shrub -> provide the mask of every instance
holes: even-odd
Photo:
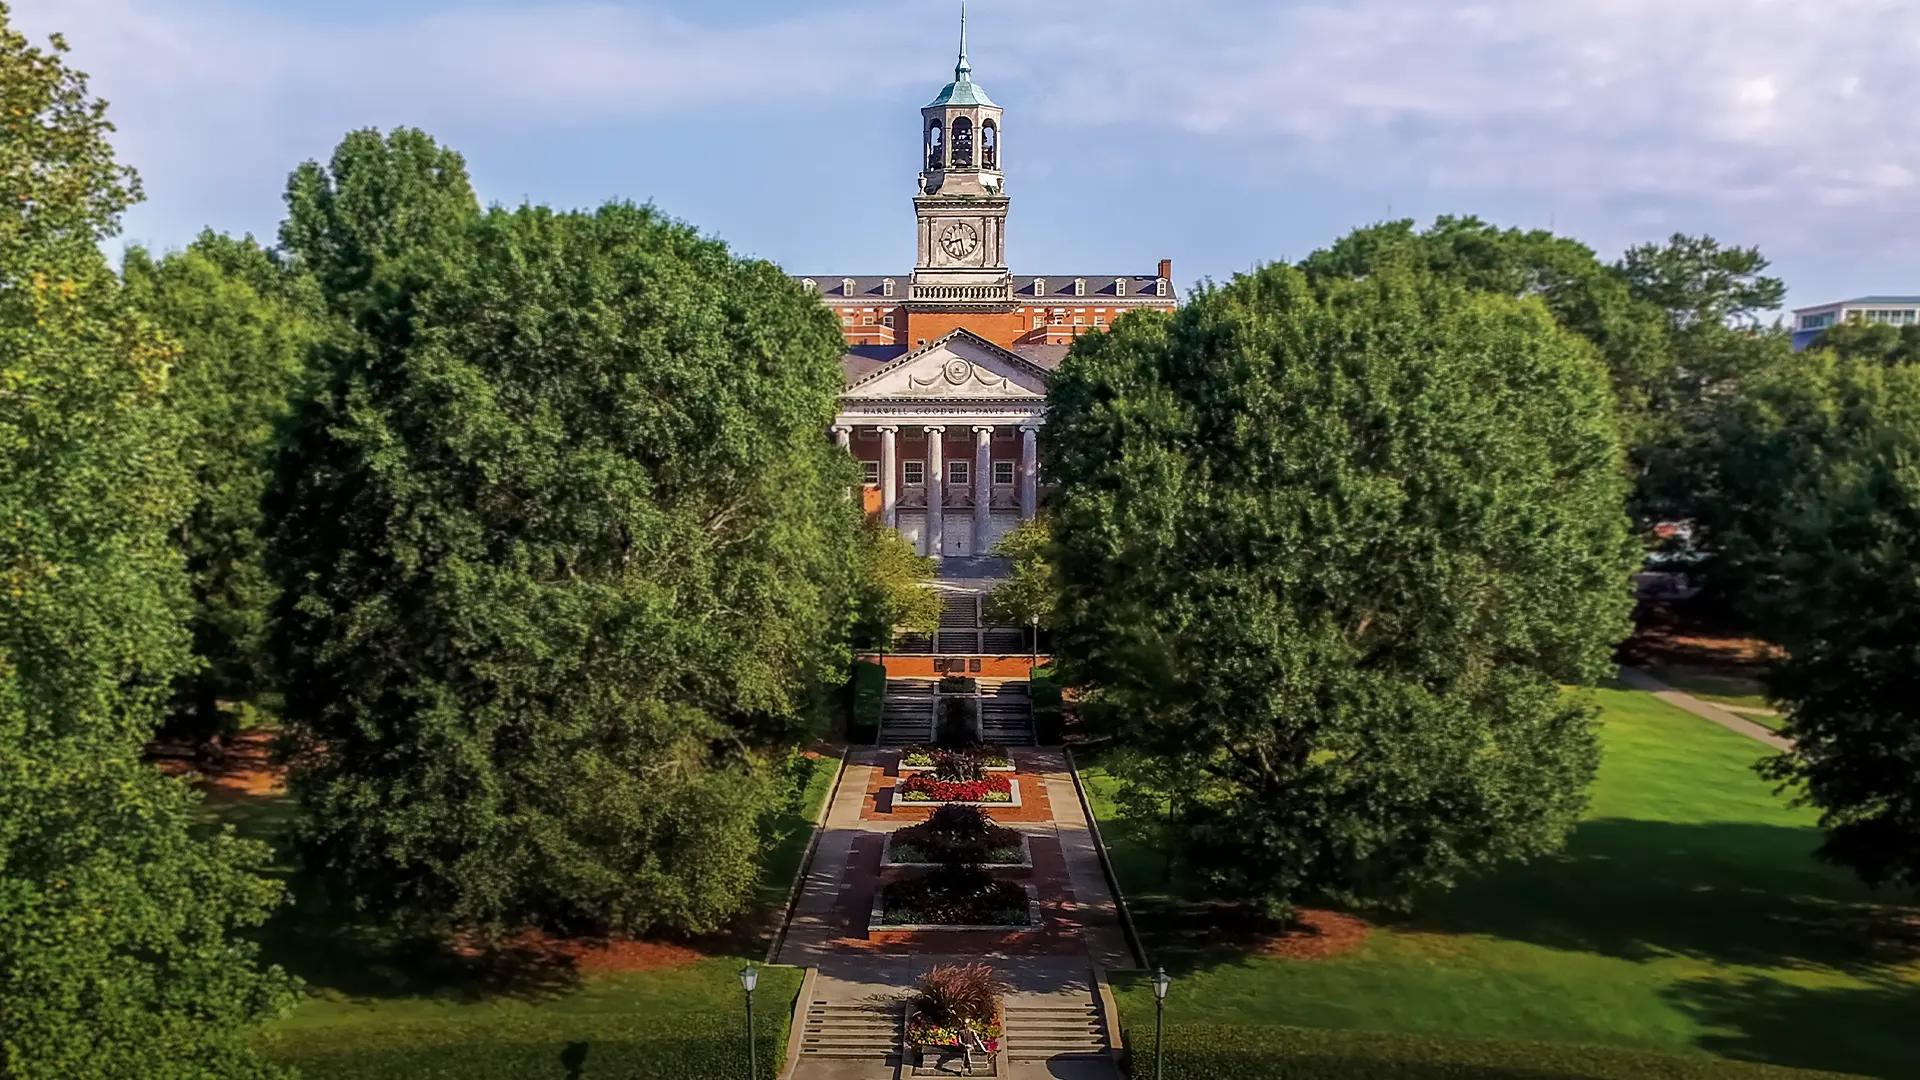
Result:
[[[882,898],[882,925],[1028,926],[1029,898],[1023,886],[995,879],[978,866],[944,867],[885,885]]]
[[[1164,1076],[1169,1080],[1686,1080],[1843,1080],[1840,1075],[1704,1057],[1685,1056],[1584,1045],[1464,1039],[1422,1035],[1305,1028],[1180,1025],[1167,1028]],[[1150,1016],[1144,1026],[1129,1025],[1127,1037],[1135,1077],[1151,1075],[1154,1061],[1153,1028]]]
[[[947,749],[961,749],[979,747],[981,743],[978,723],[979,703],[977,699],[965,697],[943,697],[941,701],[939,726],[935,740],[939,747]]]
[[[903,847],[923,857],[902,861],[928,861],[953,866],[1016,862],[1020,858],[1021,836],[1017,831],[996,825],[976,806],[951,805],[938,808],[926,822],[896,832],[892,839],[897,854]]]
[[[862,661],[854,664],[851,683],[853,700],[850,726],[847,735],[849,742],[874,743],[878,741],[886,689],[885,667],[877,663]]]
[[[965,752],[979,760],[983,768],[1011,768],[1013,763],[1009,752],[1001,744],[983,744],[974,747],[966,748]],[[902,755],[901,766],[916,768],[934,768],[942,755],[955,752],[942,749],[934,745],[928,744],[908,748]]]
[[[1063,737],[1063,692],[1055,671],[1050,665],[1033,671],[1030,686],[1036,741],[1044,745],[1060,744]]]
[[[918,985],[913,1001],[916,1013],[936,1023],[948,1025],[997,1021],[1002,997],[1012,989],[989,964],[976,962],[964,964],[953,963],[937,965],[926,972]]]
[[[983,780],[986,775],[982,759],[974,754],[963,752],[942,752],[936,758],[932,774],[938,779],[951,783],[963,783]]]
[[[939,687],[940,693],[944,695],[976,695],[979,691],[979,683],[977,679],[969,676],[953,675],[947,675],[941,679]]]

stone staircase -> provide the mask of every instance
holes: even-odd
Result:
[[[1004,1025],[1006,1053],[1010,1062],[1034,1062],[1060,1059],[1108,1059],[1110,1049],[1100,1008],[1091,993],[1074,997],[1063,996],[1009,1001],[1006,1006]]]
[[[897,746],[923,744],[932,741],[935,686],[932,682],[891,678],[886,685],[886,694],[883,702],[879,746]]]
[[[1028,682],[1011,682],[984,685],[980,702],[983,739],[987,743],[1008,746],[1032,746],[1036,742],[1032,722],[1030,688]]]
[[[980,653],[981,610],[982,598],[977,594],[948,594],[942,609],[937,637],[937,652],[948,655],[970,655]]]
[[[832,1004],[822,999],[809,1002],[803,1022],[800,1054],[803,1060],[811,1058],[852,1059],[893,1066],[900,1062],[904,1020],[902,1008],[897,1007],[877,1007],[861,1004]]]

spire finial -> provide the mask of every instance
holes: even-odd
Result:
[[[962,0],[960,46],[959,59],[956,68],[956,80],[965,80],[969,78],[971,69],[967,54],[967,30],[966,1]]]

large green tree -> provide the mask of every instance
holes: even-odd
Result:
[[[274,498],[280,526],[273,548],[288,596],[277,641],[288,673],[288,714],[299,742],[291,782],[305,809],[304,851],[367,906],[422,925],[622,932],[715,928],[753,894],[762,818],[775,808],[780,754],[809,727],[817,686],[843,678],[856,558],[850,467],[825,437],[840,384],[841,335],[829,314],[769,264],[739,260],[689,228],[625,204],[566,215],[535,208],[469,218],[456,158],[411,135],[351,138],[330,169],[296,173],[287,236],[365,338],[337,361],[332,387],[300,425]]]
[[[1770,693],[1786,706],[1792,750],[1765,765],[1770,776],[1794,783],[1823,813],[1825,857],[1854,869],[1866,882],[1920,889],[1920,582],[1913,569],[1920,564],[1920,368],[1874,355],[1844,357],[1816,348],[1767,373],[1723,409],[1715,441],[1720,448],[1715,490],[1702,521],[1740,574],[1739,602],[1762,634],[1785,649],[1770,678]]]
[[[1059,487],[1051,505],[1061,597],[1055,624],[1055,654],[1067,681],[1086,692],[1082,713],[1129,748],[1122,772],[1136,787],[1179,796],[1174,832],[1185,854],[1223,892],[1282,908],[1305,896],[1394,905],[1479,867],[1554,850],[1573,826],[1597,762],[1591,705],[1559,687],[1601,678],[1626,627],[1634,550],[1623,505],[1627,487],[1606,376],[1587,343],[1558,326],[1544,303],[1469,290],[1422,268],[1396,265],[1357,281],[1274,266],[1200,294],[1174,316],[1135,315],[1078,342],[1052,383],[1045,469]]]
[[[877,517],[867,517],[861,525],[858,542],[858,581],[853,641],[859,647],[885,650],[892,648],[899,634],[931,634],[937,631],[943,606],[941,594],[933,588],[937,568],[934,559],[919,554],[897,531],[881,523]]]
[[[175,530],[175,542],[187,558],[195,604],[192,632],[197,666],[181,687],[172,729],[204,739],[226,731],[268,685],[264,630],[274,594],[262,564],[260,503],[273,463],[279,429],[306,377],[308,352],[320,338],[325,312],[311,278],[290,271],[250,238],[237,239],[208,231],[185,250],[156,260],[140,247],[127,251],[122,270],[130,303],[160,326],[177,345],[169,388],[172,410],[191,425],[185,447],[197,491],[187,519]]]
[[[204,838],[193,831],[195,798],[183,781],[165,779],[141,759],[142,746],[161,717],[171,680],[187,666],[186,577],[168,536],[187,514],[193,487],[179,452],[185,426],[168,408],[172,346],[131,310],[98,247],[139,192],[134,175],[112,157],[105,106],[63,62],[61,40],[42,52],[13,30],[0,4],[0,1033],[0,1075],[17,1080],[245,1078],[274,1075],[248,1049],[246,1029],[288,1003],[288,980],[257,969],[254,949],[233,934],[262,920],[278,889],[254,874],[266,852],[227,833]]]

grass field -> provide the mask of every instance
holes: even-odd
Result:
[[[1811,858],[1819,838],[1811,811],[1793,808],[1750,769],[1766,748],[1638,693],[1602,690],[1606,756],[1587,819],[1562,856],[1501,871],[1424,902],[1416,919],[1377,929],[1357,948],[1329,959],[1287,960],[1168,940],[1163,932],[1201,891],[1180,873],[1164,884],[1165,863],[1114,810],[1112,780],[1095,767],[1088,777],[1122,884],[1153,953],[1178,979],[1167,1002],[1170,1025],[1232,1025],[1254,1032],[1298,1028],[1390,1032],[1425,1037],[1530,1041],[1725,1058],[1887,1077],[1920,1077],[1920,968],[1910,936],[1903,948],[1888,938],[1893,912],[1846,875]],[[1138,979],[1116,982],[1125,1023],[1150,1045],[1153,1004],[1149,989]]]
[[[747,918],[734,946],[704,957],[690,950],[660,949],[665,966],[650,971],[581,972],[566,962],[528,952],[482,962],[427,945],[409,946],[326,905],[313,891],[296,889],[296,902],[276,915],[261,936],[264,954],[307,981],[307,994],[293,1015],[265,1031],[260,1044],[272,1060],[299,1068],[306,1080],[593,1080],[597,1078],[672,1077],[690,1080],[748,1080],[744,1006],[736,972],[749,960],[759,963],[757,930],[784,902],[839,762],[827,756],[804,765],[795,805],[772,824],[760,895],[763,918]],[[776,1075],[783,1058],[789,1018],[802,973],[792,968],[764,968],[755,996],[759,1080]],[[284,834],[294,811],[287,798],[222,794],[208,803],[208,813],[253,837],[277,842]]]

